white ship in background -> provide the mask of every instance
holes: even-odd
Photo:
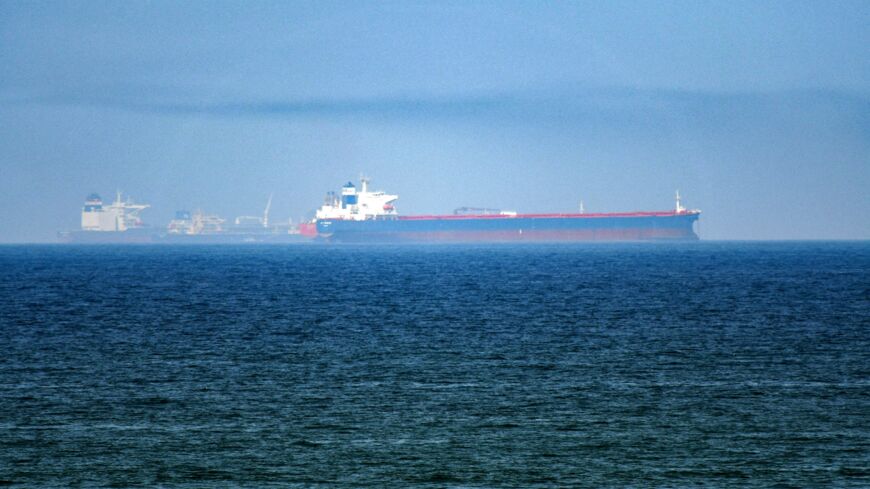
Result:
[[[300,229],[289,220],[285,223],[270,223],[269,219],[272,197],[270,196],[262,217],[242,216],[236,218],[233,224],[226,225],[226,220],[216,215],[205,213],[199,210],[195,212],[178,211],[165,229],[145,226],[139,214],[151,205],[134,203],[130,198],[123,199],[119,191],[113,203],[106,205],[98,194],[92,193],[86,199],[81,212],[81,230],[57,233],[61,242],[82,243],[202,243],[289,242],[309,241],[313,235],[300,233]]]
[[[187,211],[177,211],[174,219],[170,221],[167,227],[167,233],[177,235],[189,235],[216,234],[226,232],[224,228],[224,224],[226,220],[216,215],[208,215],[199,210],[192,214]]]
[[[153,230],[145,226],[139,214],[151,206],[146,204],[136,204],[129,198],[123,200],[121,192],[117,192],[115,200],[110,204],[105,204],[99,194],[93,193],[87,197],[81,211],[81,230],[58,233],[58,239],[63,242],[82,243],[146,243],[154,241]]]
[[[118,191],[114,202],[105,206],[99,194],[93,193],[87,197],[81,215],[81,229],[85,231],[106,232],[121,232],[144,227],[139,214],[142,210],[147,209],[151,205],[139,204],[134,204],[129,198],[123,202],[121,192]]]

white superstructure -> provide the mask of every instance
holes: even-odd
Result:
[[[368,191],[369,179],[362,177],[361,182],[361,189],[358,191],[351,181],[343,186],[340,197],[334,192],[329,192],[322,207],[316,211],[316,219],[366,220],[382,216],[398,215],[393,204],[399,197],[379,191]]]
[[[87,197],[81,215],[81,227],[84,231],[107,232],[117,232],[144,226],[138,213],[151,206],[142,204],[134,204],[128,197],[127,201],[122,201],[121,193],[117,191],[116,200],[111,204],[104,206],[99,194],[92,194]]]
[[[223,224],[227,221],[219,216],[205,214],[200,210],[198,210],[191,215],[188,211],[177,211],[175,219],[171,220],[167,228],[168,233],[173,234],[195,235],[202,234],[214,234],[224,232]]]

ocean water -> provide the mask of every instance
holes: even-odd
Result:
[[[359,246],[0,246],[0,482],[6,486],[45,487],[870,487],[870,243],[705,243],[514,246]]]

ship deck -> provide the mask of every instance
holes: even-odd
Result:
[[[678,213],[674,211],[634,211],[632,212],[600,213],[541,213],[519,214],[483,214],[461,215],[452,214],[446,215],[422,215],[398,216],[397,220],[458,220],[481,219],[543,219],[564,218],[569,219],[588,218],[592,219],[597,218],[620,218],[643,217],[668,217],[699,214],[695,211],[686,211]]]

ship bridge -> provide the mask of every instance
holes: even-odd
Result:
[[[393,203],[398,199],[398,195],[388,194],[382,191],[369,191],[370,180],[364,177],[361,179],[359,191],[351,181],[344,185],[339,196],[334,192],[329,192],[323,205],[316,213],[316,219],[366,220],[386,216],[396,216],[397,212]]]

